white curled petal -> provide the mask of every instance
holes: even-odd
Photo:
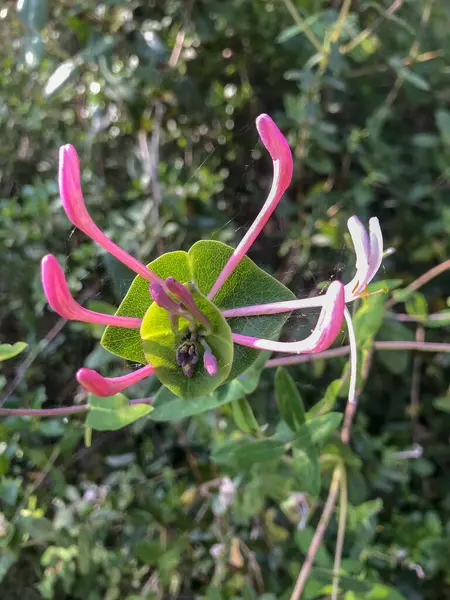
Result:
[[[370,249],[369,267],[367,275],[367,284],[371,281],[379,269],[380,268],[383,256],[383,238],[381,228],[377,217],[372,217],[369,221]]]
[[[368,273],[370,269],[371,244],[370,239],[365,227],[356,216],[352,216],[348,220],[347,224],[353,243],[356,256],[356,272],[354,277],[345,287],[345,293],[346,301],[349,301],[355,293],[358,293],[364,290],[368,282]]]

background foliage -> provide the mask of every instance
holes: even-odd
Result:
[[[27,351],[2,364],[0,387],[8,406],[60,406],[85,399],[73,376],[82,364],[111,375],[123,373],[125,363],[99,347],[100,327],[65,322],[48,310],[39,281],[39,259],[51,251],[65,264],[73,293],[105,312],[120,304],[131,276],[70,225],[60,206],[56,184],[57,148],[68,141],[76,146],[82,160],[84,196],[97,222],[129,252],[148,263],[164,250],[187,249],[198,239],[216,239],[235,245],[263,202],[271,177],[270,163],[257,139],[253,121],[259,112],[269,112],[287,135],[295,156],[294,182],[250,256],[299,295],[338,275],[345,281],[353,270],[353,256],[346,237],[346,218],[379,216],[388,245],[397,251],[384,261],[384,278],[408,282],[449,256],[450,90],[449,49],[450,4],[433,0],[353,1],[343,13],[340,1],[316,0],[119,0],[91,1],[6,0],[0,8],[0,151],[1,343],[28,342]],[[347,464],[350,501],[341,586],[346,600],[365,598],[446,598],[450,593],[447,556],[450,549],[449,355],[375,351],[353,432],[352,450],[343,451],[334,436],[321,440],[322,493],[303,487],[307,477],[282,460],[252,465],[224,459],[218,448],[244,434],[246,404],[228,404],[177,423],[142,419],[118,432],[96,433],[89,449],[83,443],[83,420],[8,418],[0,423],[0,577],[3,595],[7,600],[45,598],[124,599],[151,598],[288,598],[314,530],[330,480],[326,457],[338,453]],[[289,367],[307,409],[323,397],[330,383],[339,378],[346,359],[340,358]],[[410,339],[425,334],[428,341],[446,341],[448,328],[427,328],[391,320],[385,311],[383,323],[361,318],[360,341]],[[265,369],[257,391],[250,386],[248,399],[260,427],[281,436],[271,368]],[[410,314],[421,317],[448,307],[449,274],[442,274],[406,305]],[[336,530],[333,520],[304,598],[327,597]],[[311,323],[300,314],[289,322],[284,338],[304,336]],[[153,394],[158,383],[152,379],[137,386],[134,398]],[[306,527],[303,491],[313,494]]]

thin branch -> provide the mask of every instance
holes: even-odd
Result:
[[[29,353],[23,362],[19,367],[14,378],[10,384],[6,389],[3,395],[0,399],[0,406],[1,408],[20,384],[29,368],[37,358],[58,335],[62,330],[69,320],[60,317],[46,335]],[[85,290],[80,296],[79,302],[81,303],[93,296],[94,296],[98,289],[98,284],[94,284],[94,285]]]
[[[446,271],[450,269],[450,259],[447,260],[434,267],[430,269],[415,280],[406,287],[404,290],[412,292],[417,290],[424,285],[436,277],[440,275]],[[393,298],[386,303],[386,308],[390,308],[398,302],[398,301]]]
[[[299,13],[297,9],[292,0],[283,0],[286,7],[293,19],[300,29],[311,43],[314,47],[318,53],[322,53],[322,45],[318,39],[309,27],[307,22]]]
[[[175,43],[170,56],[168,63],[169,67],[173,68],[177,65],[183,46],[185,38],[186,33],[184,28],[180,28],[176,36]]]
[[[150,142],[150,149],[147,138],[147,132],[141,129],[138,134],[138,140],[142,163],[145,171],[148,177],[152,192],[152,202],[147,204],[143,211],[141,219],[145,226],[147,218],[151,217],[154,226],[158,235],[157,248],[159,253],[164,253],[164,247],[163,242],[159,235],[160,223],[160,217],[159,213],[162,202],[162,194],[158,176],[160,139],[164,109],[163,105],[158,99],[154,104],[154,116],[152,122],[152,134]]]
[[[413,365],[410,398],[410,415],[412,423],[413,435],[413,439],[415,442],[417,437],[418,419],[420,408],[420,393],[421,371],[423,359],[421,354],[416,354],[413,361]],[[425,330],[423,326],[419,325],[416,331],[416,341],[423,343],[425,338]]]
[[[347,475],[343,463],[340,467],[340,474],[341,478],[340,485],[339,518],[338,530],[333,569],[333,576],[331,600],[338,600],[339,583],[341,563],[346,526],[346,521],[348,506]]]
[[[309,354],[291,355],[279,358],[270,359],[266,362],[265,367],[270,368],[289,365],[307,363],[312,361],[346,356],[350,351],[350,346],[341,346],[341,347],[314,354]],[[380,341],[374,343],[374,349],[379,350],[395,351],[402,350],[406,350],[430,352],[439,352],[450,353],[450,344],[444,343],[423,342],[409,341]]]
[[[0,399],[0,406],[1,408],[4,404],[17,388],[20,384],[29,368],[34,362],[42,351],[56,338],[68,321],[61,317],[48,332],[44,339],[41,340],[30,352],[26,358],[19,367],[14,378],[11,383],[6,389],[4,394]]]
[[[391,6],[387,9],[385,13],[376,20],[372,25],[368,27],[357,35],[352,41],[347,44],[342,46],[340,49],[341,54],[346,54],[350,52],[359,45],[371,35],[382,23],[386,17],[394,15],[401,7],[403,4],[403,0],[394,0]]]
[[[322,540],[330,519],[336,504],[339,488],[341,473],[340,466],[334,469],[332,480],[327,499],[313,538],[309,547],[306,558],[303,564],[299,574],[293,591],[290,600],[300,600],[317,552]]]
[[[450,313],[438,313],[430,314],[426,316],[423,323],[423,320],[411,315],[402,313],[397,313],[389,312],[386,316],[394,320],[401,322],[405,322],[418,323],[425,327],[427,327],[428,322],[450,321]]]
[[[0,408],[0,416],[23,416],[46,417],[52,417],[65,416],[73,414],[88,412],[90,409],[90,404],[81,404],[83,405],[46,409],[40,409],[18,408],[16,409]],[[153,396],[148,398],[136,399],[129,402],[130,405],[143,404],[151,404],[154,400]]]

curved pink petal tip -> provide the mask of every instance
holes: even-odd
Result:
[[[258,132],[264,145],[270,154],[273,162],[273,178],[272,185],[267,198],[258,215],[224,267],[208,293],[208,299],[212,300],[246,254],[274,211],[291,181],[293,172],[293,161],[291,152],[288,142],[274,122],[267,114],[262,114],[257,117],[256,122]]]
[[[95,224],[89,214],[83,197],[80,179],[80,167],[77,153],[73,145],[67,144],[60,148],[59,155],[59,168],[58,181],[61,199],[65,211],[71,222],[108,252],[142,277],[148,280],[164,284],[163,280],[141,263],[118,246],[103,233]]]
[[[217,375],[218,369],[218,365],[217,361],[215,357],[211,352],[207,350],[204,354],[203,359],[204,366],[206,370],[210,376],[214,376]]]
[[[71,144],[66,144],[61,147],[59,151],[59,166],[58,181],[61,199],[65,212],[72,223],[88,235],[90,235],[90,227],[95,226],[92,222],[84,202],[80,180],[80,172],[79,159],[75,149]]]
[[[55,312],[66,319],[116,326],[135,329],[140,327],[142,319],[124,317],[102,314],[84,308],[73,298],[68,287],[63,270],[54,256],[50,254],[44,257],[41,261],[41,275],[42,283],[45,295],[50,305]]]
[[[66,319],[77,319],[79,312],[82,307],[73,299],[65,279],[64,273],[57,260],[54,256],[49,254],[44,257],[41,261],[41,276],[44,292],[49,303],[53,310]]]
[[[287,140],[273,120],[268,114],[260,114],[256,120],[256,126],[262,142],[269,153],[273,161],[280,161],[280,180],[279,184],[283,191],[288,187],[291,181],[293,172],[293,165],[292,154]]]
[[[344,316],[345,302],[345,292],[343,284],[339,281],[335,281],[329,286],[317,324],[310,336],[303,340],[296,342],[281,342],[264,339],[260,339],[239,334],[232,334],[232,338],[234,342],[242,345],[258,349],[278,352],[307,353],[318,353],[328,348],[335,340],[342,326]]]
[[[97,396],[104,397],[111,396],[118,393],[145,378],[153,374],[154,370],[151,365],[147,365],[139,369],[126,375],[114,378],[108,378],[104,377],[96,371],[86,368],[82,368],[77,371],[76,377],[81,386],[89,392]]]

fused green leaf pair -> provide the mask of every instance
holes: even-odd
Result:
[[[198,398],[213,392],[218,386],[237,377],[252,365],[260,353],[255,349],[234,345],[231,336],[231,331],[245,335],[277,339],[289,313],[225,319],[221,314],[222,310],[274,301],[290,300],[295,297],[287,288],[259,268],[249,258],[244,257],[224,284],[212,303],[205,298],[234,250],[218,241],[199,241],[187,252],[178,251],[165,254],[147,266],[162,279],[172,277],[183,283],[193,281],[200,293],[195,295],[196,304],[212,323],[214,330],[205,338],[218,362],[218,374],[212,377],[202,368],[196,369],[192,377],[185,377],[175,361],[176,349],[180,342],[180,336],[174,335],[167,311],[154,304],[149,291],[148,281],[139,276],[135,278],[115,315],[143,319],[140,330],[117,327],[107,327],[101,341],[104,348],[125,359],[143,364],[150,363],[155,369],[155,373],[164,385],[177,395],[184,398]],[[180,319],[180,330],[189,324]]]

